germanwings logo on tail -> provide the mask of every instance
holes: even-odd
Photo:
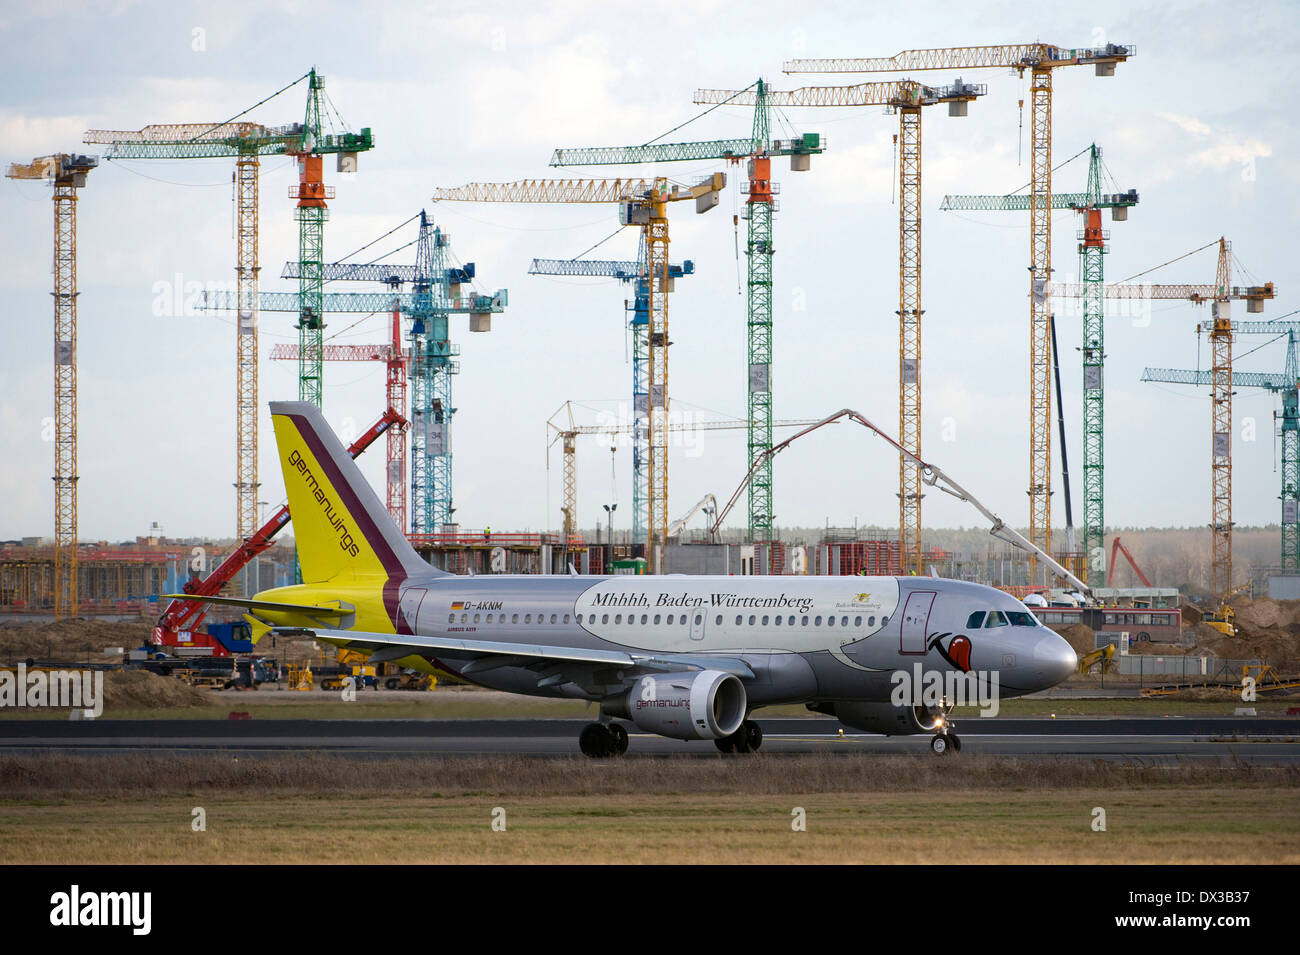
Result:
[[[353,557],[359,556],[359,549],[352,534],[349,530],[345,519],[335,514],[334,505],[322,489],[299,452],[295,449],[289,453],[288,460],[303,478],[316,501],[320,504],[328,522],[339,534],[340,548]]]

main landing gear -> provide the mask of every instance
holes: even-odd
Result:
[[[619,723],[592,723],[583,728],[579,738],[580,749],[584,755],[594,758],[606,758],[623,755],[628,750],[629,740],[627,730]]]
[[[763,734],[761,728],[755,721],[745,720],[735,733],[715,740],[715,745],[722,753],[749,753],[758,751],[763,741]]]

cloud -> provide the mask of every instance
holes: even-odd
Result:
[[[1193,117],[1188,117],[1177,114],[1164,112],[1156,114],[1161,118],[1173,123],[1186,132],[1198,135],[1207,135],[1211,133],[1211,127],[1200,120]]]

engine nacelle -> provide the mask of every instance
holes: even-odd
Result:
[[[643,731],[681,740],[716,739],[731,735],[739,729],[747,714],[747,696],[743,683],[735,674],[716,670],[703,670],[643,676],[612,706],[604,705],[606,712],[629,719]]]
[[[867,732],[885,735],[907,735],[932,732],[938,729],[945,717],[943,711],[936,707],[920,706],[899,707],[887,702],[833,701],[809,705],[809,709],[831,715],[849,727]]]

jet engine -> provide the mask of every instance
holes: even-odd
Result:
[[[611,715],[629,719],[643,731],[681,740],[716,739],[731,735],[739,729],[747,714],[747,696],[743,683],[735,674],[716,670],[704,670],[642,676],[622,697],[604,704],[603,710]]]
[[[885,735],[906,735],[933,732],[941,726],[945,716],[941,708],[926,706],[913,706],[901,707],[885,702],[831,701],[808,705],[809,709],[833,716],[849,727],[867,732]]]

